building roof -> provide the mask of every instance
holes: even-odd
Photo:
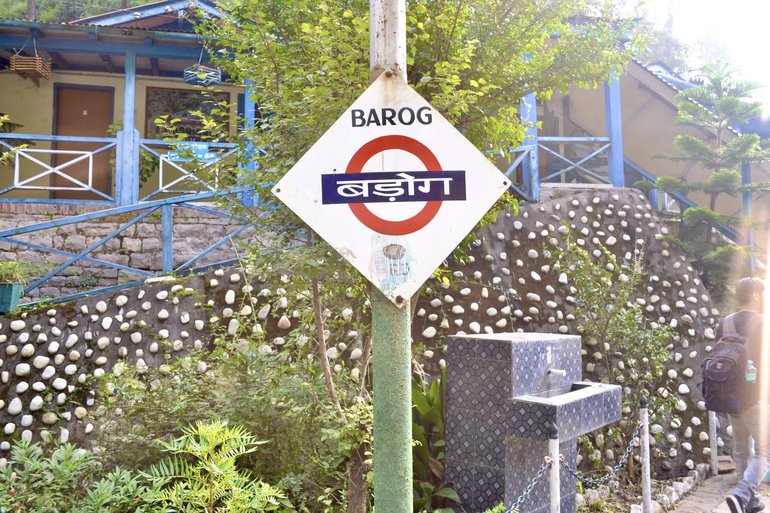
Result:
[[[202,16],[219,18],[223,16],[223,12],[213,4],[204,0],[163,0],[158,2],[113,11],[71,21],[71,25],[82,25],[139,29],[161,30],[181,32],[193,32],[194,28],[190,20],[190,14],[197,11]]]
[[[136,55],[137,73],[154,76],[181,76],[181,72],[201,59],[205,62],[209,60],[208,55],[204,52],[201,38],[198,34],[160,29],[118,27],[83,24],[44,23],[19,20],[0,20],[0,70],[8,67],[11,56],[18,54],[30,56],[39,55],[50,60],[54,71],[79,71],[113,73],[123,74],[126,52],[132,52]]]

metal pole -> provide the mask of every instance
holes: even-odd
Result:
[[[651,466],[649,440],[649,426],[648,403],[648,398],[644,395],[640,401],[640,419],[642,424],[640,441],[641,447],[642,479],[642,509],[643,513],[652,513],[651,484]]]
[[[609,80],[605,82],[605,102],[607,134],[610,139],[610,147],[608,157],[608,171],[610,183],[615,187],[625,187],[624,166],[624,159],[620,85],[619,78],[615,72]]]
[[[406,7],[405,0],[370,0],[370,84],[383,72],[389,70],[405,79],[407,67],[406,62]]]
[[[378,513],[411,513],[413,509],[412,475],[411,348],[410,341],[411,311],[409,298],[401,300],[399,309],[377,289],[372,289],[372,367],[374,415],[374,494],[375,506]],[[406,79],[406,0],[370,0],[370,83],[387,71]]]
[[[560,462],[559,445],[558,430],[555,424],[551,424],[549,431],[549,441],[548,445],[549,449],[550,467],[549,471],[550,501],[549,513],[560,513],[560,509],[561,497],[560,493],[561,489],[560,480]]]
[[[711,468],[712,475],[717,476],[718,474],[718,455],[717,432],[717,428],[718,422],[716,414],[714,411],[709,411],[709,431]]]
[[[412,439],[411,386],[410,307],[408,299],[400,310],[377,289],[372,290],[372,319],[373,325],[372,366],[374,414],[374,492],[375,507],[378,513],[411,513],[413,509],[412,498]]]
[[[754,242],[754,231],[749,225],[746,229],[746,239],[744,243],[750,250],[749,264],[751,273],[755,272],[756,265],[754,253],[755,246]],[[742,194],[742,214],[745,219],[750,219],[753,214],[753,200],[751,192],[745,191]],[[752,182],[751,173],[751,164],[748,162],[743,162],[741,166],[742,182],[742,186],[750,186]]]

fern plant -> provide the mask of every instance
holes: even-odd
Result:
[[[183,435],[169,442],[161,442],[165,452],[171,453],[171,457],[161,461],[142,474],[152,485],[146,497],[147,502],[163,507],[165,511],[183,511],[187,513],[247,513],[269,511],[287,511],[293,509],[282,491],[252,476],[237,465],[238,458],[255,451],[265,441],[259,441],[242,427],[229,425],[227,421],[200,422],[183,431]]]

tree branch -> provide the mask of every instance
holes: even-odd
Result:
[[[313,300],[313,310],[316,329],[317,346],[323,373],[330,399],[340,416],[344,418],[344,412],[337,397],[332,375],[327,354],[327,348],[324,335],[323,321],[320,297],[320,286],[317,278],[312,278]]]

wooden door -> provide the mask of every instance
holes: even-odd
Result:
[[[95,137],[106,137],[113,115],[113,88],[97,88],[59,85],[56,89],[55,98],[55,135]],[[115,153],[114,149],[101,152],[93,156],[92,187],[112,197],[112,179]],[[84,184],[88,184],[89,164],[86,160],[62,168],[60,173],[70,176]],[[102,200],[106,199],[97,194],[87,191],[53,190],[52,197],[59,199],[79,199]],[[60,142],[54,147],[59,150],[93,151],[105,145],[104,143]],[[78,185],[65,177],[54,175],[51,183],[55,187],[77,187]],[[54,163],[60,165],[77,158],[77,154],[60,154],[55,156]]]

